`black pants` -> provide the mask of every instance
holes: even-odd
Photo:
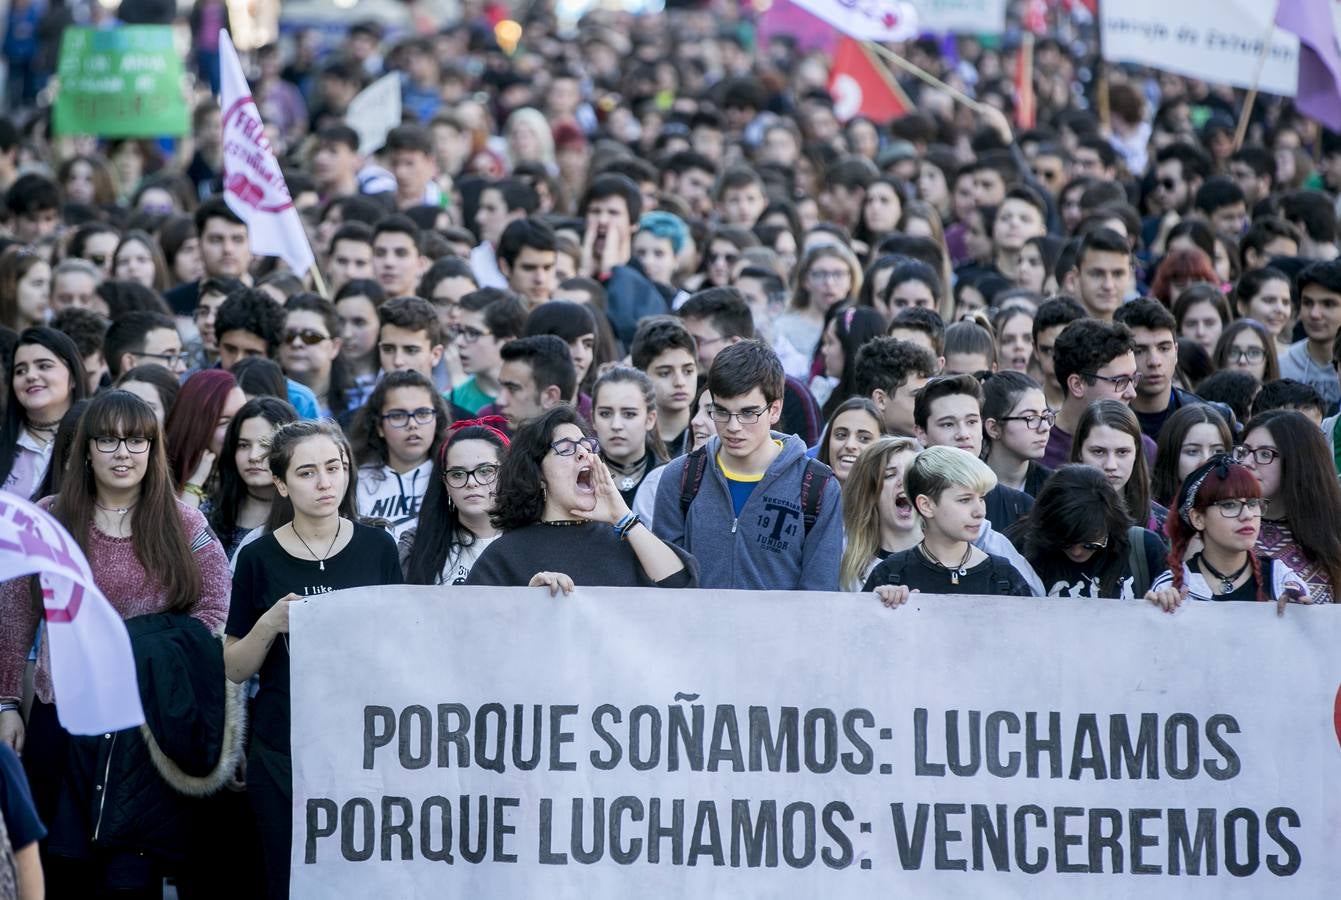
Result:
[[[248,793],[262,844],[270,900],[287,900],[289,891],[292,839],[292,769],[290,755],[266,747],[254,734],[248,758],[247,777]]]

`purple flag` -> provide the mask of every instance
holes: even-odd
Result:
[[[1334,131],[1341,131],[1341,52],[1338,48],[1336,27],[1332,15],[1333,0],[1281,0],[1275,20],[1278,27],[1299,37],[1299,75],[1296,105],[1301,112],[1315,119]]]

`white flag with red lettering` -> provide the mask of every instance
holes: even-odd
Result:
[[[55,703],[61,725],[73,734],[96,734],[138,726],[144,721],[130,639],[123,621],[97,587],[85,556],[70,534],[47,512],[15,495],[0,491],[0,581],[36,574],[40,576]]]
[[[257,255],[281,257],[296,274],[302,275],[314,264],[314,256],[302,223],[296,210],[279,164],[264,133],[264,127],[228,32],[222,31],[220,37],[224,199],[228,205],[248,226],[251,250]]]
[[[859,40],[882,42],[909,41],[918,34],[918,17],[916,8],[905,0],[863,0],[859,2],[845,2],[841,0],[792,0],[795,4],[828,23],[840,32]]]

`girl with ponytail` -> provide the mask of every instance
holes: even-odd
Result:
[[[1231,601],[1275,601],[1282,613],[1286,602],[1311,602],[1305,582],[1283,562],[1255,552],[1265,506],[1259,481],[1250,470],[1225,454],[1218,454],[1190,473],[1181,484],[1166,525],[1172,543],[1169,558],[1170,570],[1157,578],[1145,598],[1171,612],[1187,597],[1198,600]],[[1183,561],[1194,538],[1199,539],[1202,548]]]

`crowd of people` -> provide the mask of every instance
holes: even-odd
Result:
[[[499,46],[493,6],[395,35],[362,21],[331,45],[306,30],[249,55],[254,94],[324,278],[252,254],[249,225],[223,198],[216,34],[227,8],[204,0],[192,18],[199,89],[189,137],[164,141],[54,137],[39,68],[27,71],[0,126],[0,486],[49,510],[80,543],[101,590],[147,648],[224,634],[218,680],[249,687],[198,691],[201,708],[247,707],[247,729],[199,729],[186,772],[165,770],[150,745],[67,735],[57,720],[36,585],[26,578],[0,584],[0,771],[18,881],[62,897],[158,897],[168,876],[182,897],[287,896],[292,811],[288,631],[289,602],[344,588],[389,584],[543,587],[556,596],[587,585],[867,593],[892,608],[932,593],[1122,599],[1174,610],[1187,600],[1334,603],[1341,583],[1341,262],[1337,239],[1341,140],[1278,98],[1259,98],[1237,143],[1242,94],[1171,75],[1112,67],[1096,81],[1093,35],[1036,42],[1037,126],[1012,126],[1015,42],[921,39],[895,49],[988,106],[976,113],[913,81],[916,109],[890,121],[840,117],[827,87],[828,57],[780,34],[761,40],[747,11],[719,2],[637,17],[597,12],[565,34],[545,3],[531,7],[515,46]],[[400,74],[405,118],[370,155],[344,109],[360,89],[385,72]],[[183,696],[155,697],[141,682],[148,717]]]

